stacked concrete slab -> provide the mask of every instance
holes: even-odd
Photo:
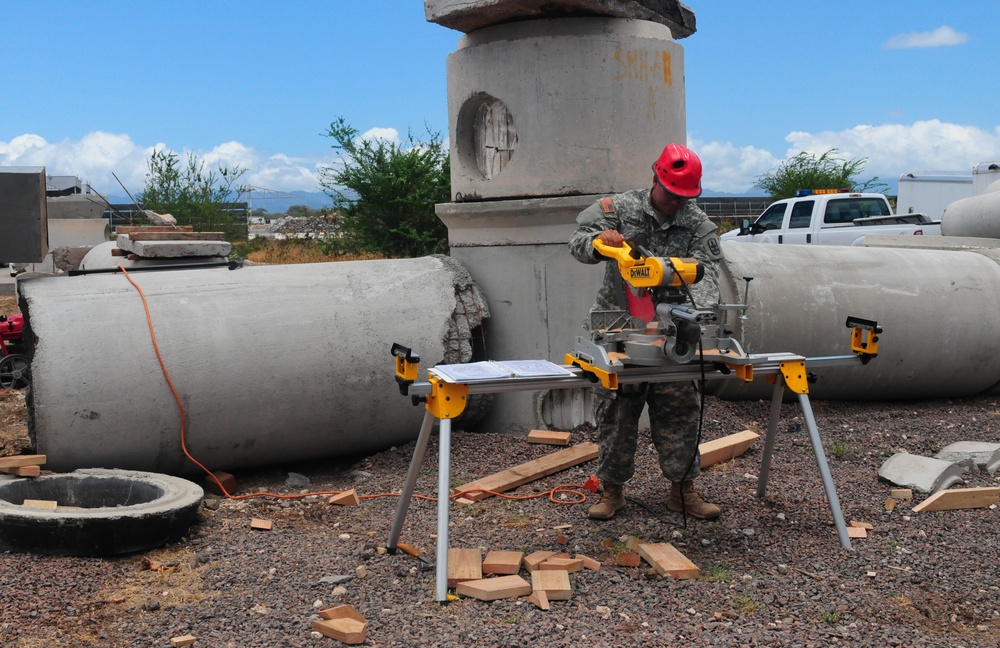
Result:
[[[468,268],[487,296],[493,316],[487,324],[485,358],[544,358],[561,363],[593,302],[603,269],[577,263],[565,249],[577,214],[601,196],[651,184],[651,165],[667,142],[686,142],[683,49],[674,39],[694,32],[694,14],[681,3],[610,0],[558,0],[542,3],[519,0],[425,0],[427,20],[465,32],[447,65],[453,203],[438,205],[437,214],[448,225],[451,255]],[[499,394],[486,425],[493,430],[525,431],[541,424],[568,428],[589,418],[589,389],[572,392]]]

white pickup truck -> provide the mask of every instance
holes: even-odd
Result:
[[[876,193],[852,193],[830,190],[804,190],[794,198],[775,201],[755,220],[744,219],[739,229],[726,232],[720,239],[729,241],[783,244],[810,244],[847,246],[860,245],[866,235],[941,235],[940,221],[932,221],[923,214],[893,214],[889,203],[884,195]]]

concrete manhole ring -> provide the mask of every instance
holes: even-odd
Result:
[[[200,486],[184,479],[156,473],[111,469],[81,469],[70,473],[31,478],[0,481],[0,550],[74,556],[93,556],[123,554],[147,550],[180,538],[193,521],[204,493]],[[24,506],[24,500],[34,500],[40,506]]]

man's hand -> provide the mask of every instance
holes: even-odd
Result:
[[[616,230],[609,229],[601,232],[597,237],[603,244],[612,247],[621,247],[625,240],[623,236]]]

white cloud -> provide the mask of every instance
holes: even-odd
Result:
[[[746,193],[755,181],[757,177],[775,168],[781,161],[765,150],[751,146],[738,147],[729,142],[703,142],[692,139],[689,143],[690,148],[697,153],[703,164],[703,186],[710,190],[729,193]]]
[[[377,127],[371,129],[360,135],[359,140],[369,140],[380,139],[398,145],[400,142],[399,132],[393,128],[385,128]]]
[[[886,49],[928,48],[961,45],[969,40],[969,36],[964,33],[958,32],[949,26],[941,26],[931,31],[925,32],[913,32],[895,35],[887,40],[882,46]]]

